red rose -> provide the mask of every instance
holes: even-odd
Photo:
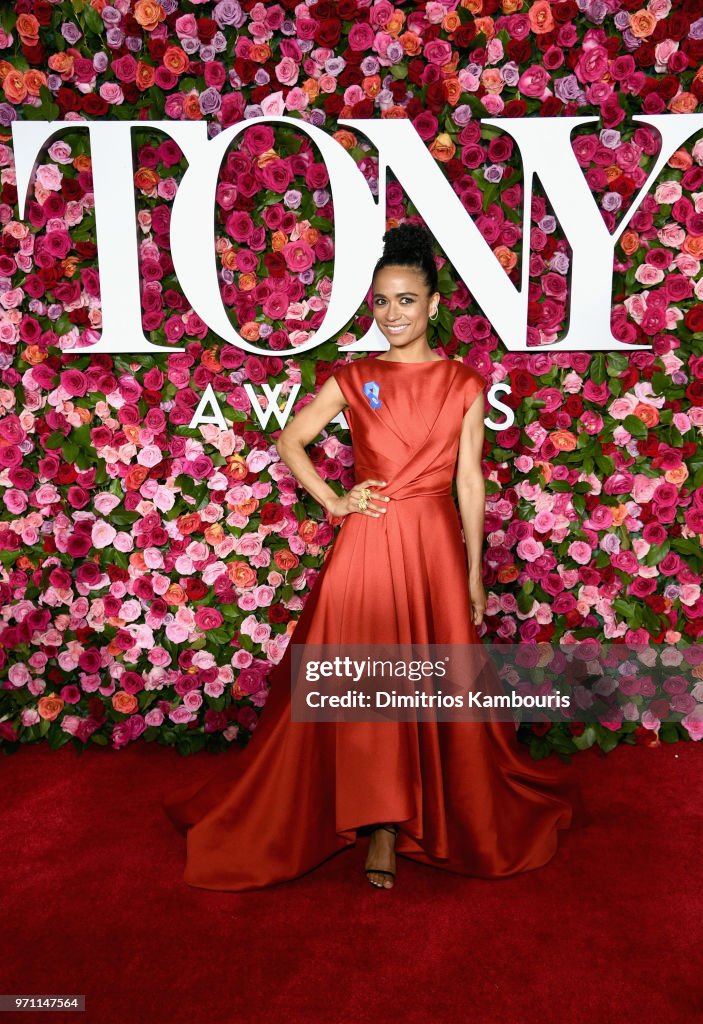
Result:
[[[56,96],[56,101],[62,114],[69,111],[76,111],[80,109],[81,105],[81,100],[77,94],[72,90],[62,85],[58,90]]]
[[[454,34],[453,39],[455,47],[459,50],[466,48],[472,43],[476,36],[476,29],[472,21],[461,25]]]
[[[270,623],[283,623],[288,621],[292,617],[290,611],[284,607],[284,605],[278,602],[271,605],[268,610],[268,618]]]
[[[206,17],[197,18],[197,30],[200,40],[204,42],[210,42],[216,33],[217,29],[217,25],[214,20]]]
[[[96,93],[87,93],[82,98],[82,107],[84,112],[88,115],[92,117],[104,116],[109,110],[109,104]]]
[[[202,600],[208,593],[208,588],[200,578],[191,578],[187,580],[186,587],[188,598],[193,601]]]
[[[272,525],[280,522],[283,518],[283,510],[280,505],[273,502],[268,502],[261,506],[260,512],[262,525]]]
[[[684,320],[685,325],[690,331],[697,332],[703,331],[703,306],[697,305],[686,312]]]
[[[336,18],[327,18],[320,23],[315,33],[315,41],[322,46],[334,49],[341,39],[341,21]]]

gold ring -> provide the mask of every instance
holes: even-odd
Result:
[[[371,496],[371,492],[369,488],[361,488],[359,495],[359,510],[364,511],[368,506],[369,499]]]

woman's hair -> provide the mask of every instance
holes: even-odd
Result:
[[[387,266],[407,266],[420,270],[424,275],[431,295],[438,290],[438,275],[434,255],[432,237],[424,227],[409,223],[403,223],[387,231],[383,237],[384,248],[383,254],[377,262],[374,269],[374,278],[377,271]]]

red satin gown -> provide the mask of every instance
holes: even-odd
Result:
[[[540,867],[550,860],[558,848],[558,831],[589,820],[571,772],[561,761],[536,762],[517,738],[514,722],[407,721],[353,722],[291,722],[290,646],[269,677],[271,690],[248,746],[234,750],[210,779],[167,796],[163,806],[176,827],[188,837],[184,882],[204,889],[241,891],[260,888],[299,876],[356,841],[356,829],[375,823],[399,823],[396,853],[421,863],[472,876],[497,878]],[[403,365],[368,357],[353,360],[334,373],[349,405],[344,409],[354,448],[356,482],[369,478],[390,481],[380,492],[390,496],[387,513],[377,518],[353,512],[345,517],[291,636],[295,643],[481,643],[471,616],[466,554],[459,515],[451,493],[463,416],[486,382],[468,365],[450,358]],[[379,385],[380,408],[373,408],[362,387],[372,381]]]

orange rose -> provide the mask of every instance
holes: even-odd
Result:
[[[242,589],[249,588],[255,586],[257,581],[257,574],[248,563],[238,560],[229,563],[227,567],[227,574],[231,582],[236,586]]]
[[[369,98],[375,98],[381,90],[381,80],[379,75],[372,75],[363,79],[362,84],[362,88],[365,94]]]
[[[483,9],[483,0],[461,0],[460,6],[470,11],[474,15],[479,15]]]
[[[474,24],[477,33],[483,33],[488,41],[495,37],[495,26],[492,17],[481,17],[475,19]]]
[[[178,584],[172,583],[163,596],[166,604],[174,606],[180,606],[185,604],[187,600],[187,595],[184,589]]]
[[[399,37],[399,41],[403,47],[405,54],[409,56],[416,56],[421,52],[422,46],[422,40],[414,31],[406,31]]]
[[[448,12],[444,17],[441,25],[446,33],[454,33],[461,26],[461,20],[455,11]]]
[[[140,465],[135,465],[129,469],[124,479],[124,484],[126,489],[135,491],[139,489],[147,478],[149,472],[148,468]]]
[[[245,340],[253,342],[259,339],[260,333],[260,325],[257,323],[252,321],[246,323],[240,327],[240,334]]]
[[[239,290],[244,291],[253,290],[257,285],[257,277],[256,273],[252,272],[248,273],[239,274],[238,283]]]
[[[517,256],[514,252],[504,245],[498,245],[493,251],[496,257],[507,273],[509,273],[514,269],[517,264]]]
[[[154,67],[139,60],[137,64],[135,80],[135,84],[140,91],[145,91],[153,86],[155,79],[155,71]]]
[[[646,403],[638,403],[632,413],[641,420],[646,425],[651,428],[657,426],[660,420],[659,413],[656,408]]]
[[[679,467],[666,471],[664,475],[666,481],[680,488],[689,477],[689,471],[685,464],[682,463]]]
[[[27,346],[22,355],[23,360],[31,365],[38,365],[48,358],[48,353],[42,350],[35,345]]]
[[[394,105],[382,111],[382,117],[388,119],[407,119],[408,115],[406,109],[399,105]]]
[[[221,253],[221,263],[224,268],[230,270],[237,270],[237,251],[231,246]]]
[[[19,14],[16,21],[15,27],[21,39],[23,44],[31,46],[38,43],[39,23],[36,17],[30,14]]]
[[[137,710],[138,706],[138,702],[135,695],[122,691],[120,691],[112,695],[111,701],[115,711],[125,714],[130,714]]]
[[[673,153],[667,162],[667,165],[673,168],[685,171],[691,167],[692,163],[691,155],[683,149],[679,149]]]
[[[357,145],[357,140],[355,135],[351,131],[344,129],[339,129],[333,133],[333,137],[341,146],[347,150],[350,150]]]
[[[503,14],[508,15],[514,14],[522,9],[523,5],[523,0],[502,0],[501,5],[501,10]]]
[[[74,168],[78,171],[90,171],[92,168],[92,163],[89,155],[82,154],[74,157],[73,164]]]
[[[42,697],[38,700],[37,707],[37,711],[41,718],[50,721],[55,720],[63,710],[65,702],[62,698],[53,693]]]
[[[177,522],[178,529],[182,536],[187,536],[198,531],[201,527],[201,520],[198,512],[186,514],[178,517]]]
[[[540,471],[542,475],[545,486],[551,481],[553,474],[553,467],[551,463],[539,460],[535,460],[534,464]]]
[[[274,562],[279,569],[284,572],[298,567],[300,563],[298,556],[293,552],[288,549],[277,549],[274,554]]]
[[[288,236],[281,230],[277,230],[272,233],[270,240],[271,247],[274,252],[279,251],[288,243]]]
[[[59,262],[59,269],[63,277],[72,278],[77,273],[79,265],[81,261],[78,257],[68,257]]]
[[[134,175],[134,182],[137,189],[146,193],[151,193],[157,188],[159,181],[159,175],[153,169],[140,167]]]
[[[208,371],[215,373],[219,373],[222,368],[222,366],[218,360],[215,351],[211,349],[206,349],[200,358],[200,362]]]
[[[28,93],[33,96],[39,96],[41,86],[47,86],[47,79],[45,73],[37,69],[30,69],[24,73],[24,80]]]
[[[611,507],[611,512],[614,526],[618,527],[622,525],[622,524],[629,514],[627,508],[620,503],[617,506]]]
[[[221,544],[225,536],[223,528],[218,522],[214,524],[209,524],[204,531],[204,536],[208,543],[213,546]]]
[[[22,72],[13,69],[5,78],[3,85],[3,90],[7,99],[11,103],[18,104],[23,102],[27,95],[27,89]]]
[[[667,106],[669,110],[675,113],[694,113],[698,102],[696,96],[690,92],[682,92],[671,100]]]
[[[199,103],[199,98],[197,92],[192,92],[185,97],[184,101],[183,110],[185,118],[191,120],[200,120],[203,116]]]
[[[127,424],[123,426],[123,431],[128,441],[135,444],[138,440],[140,431],[140,427],[135,424]]]
[[[603,169],[604,171],[609,185],[623,175],[623,171],[618,167],[614,165],[610,165]]]
[[[555,26],[550,4],[547,0],[537,0],[530,8],[528,14],[529,21],[532,32],[536,34],[544,34],[552,31]]]
[[[460,83],[458,79],[451,76],[444,81],[444,86],[448,103],[452,106],[456,106],[458,103],[463,91]]]
[[[14,70],[14,66],[5,60],[0,60],[0,83],[3,83],[5,79],[10,72]]]
[[[320,87],[317,81],[308,77],[302,84],[303,90],[311,101],[314,101],[319,95],[320,91]]]
[[[248,56],[253,62],[263,64],[271,57],[272,53],[271,49],[266,43],[259,43],[252,46]]]
[[[53,54],[49,57],[47,62],[50,69],[64,78],[72,77],[74,67],[74,59],[72,55],[64,51],[64,52]]]
[[[699,260],[703,260],[703,236],[695,236],[687,235],[682,245],[682,250],[688,254]]]
[[[429,150],[433,157],[441,162],[446,162],[452,159],[456,152],[456,147],[448,133],[441,132],[430,145]]]
[[[145,561],[143,551],[135,551],[130,554],[129,561],[131,567],[138,572],[143,572],[148,571]]]
[[[241,515],[249,517],[255,512],[258,507],[259,503],[257,499],[253,497],[232,506],[232,510]]]
[[[301,239],[311,246],[315,246],[318,242],[320,238],[320,233],[318,229],[311,227],[306,227],[302,233]]]
[[[406,17],[404,12],[396,9],[393,14],[384,27],[384,31],[386,31],[395,38],[398,37],[405,23]]]
[[[640,239],[638,233],[631,229],[627,229],[622,235],[620,244],[624,253],[629,256],[636,252],[640,245]]]
[[[175,75],[179,75],[185,72],[188,68],[190,63],[189,58],[183,50],[177,46],[169,46],[165,51],[162,58],[163,65]]]
[[[271,148],[261,153],[257,158],[257,165],[262,168],[270,163],[279,159],[279,155],[275,148]]]
[[[654,14],[643,9],[630,15],[630,29],[633,35],[638,38],[646,38],[653,33],[657,25],[657,20]]]
[[[495,68],[488,68],[482,72],[480,80],[487,93],[497,95],[501,93],[505,86],[505,82],[499,70]]]
[[[235,481],[244,479],[248,474],[248,468],[246,463],[241,455],[235,454],[227,458],[227,473],[230,478]]]
[[[577,443],[577,438],[574,433],[565,429],[559,429],[549,434],[550,439],[558,451],[575,451]]]
[[[318,530],[318,524],[309,519],[305,519],[298,525],[298,533],[307,545],[315,542]]]
[[[165,13],[162,7],[153,0],[138,0],[135,5],[133,14],[137,22],[147,31],[153,31],[157,27],[159,23],[165,19]]]

